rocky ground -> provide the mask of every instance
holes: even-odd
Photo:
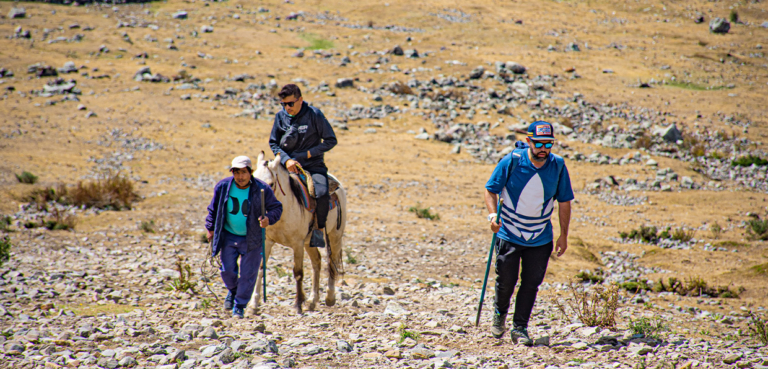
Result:
[[[768,368],[768,348],[752,332],[755,316],[768,320],[768,231],[755,236],[755,222],[768,218],[766,122],[768,11],[764,2],[498,2],[457,3],[264,1],[256,4],[239,1],[214,2],[190,0],[117,5],[85,4],[0,3],[0,159],[0,232],[11,244],[10,260],[0,266],[0,368],[101,367],[199,367],[634,368]],[[208,245],[199,242],[212,186],[225,175],[231,157],[268,150],[266,139],[279,106],[273,92],[288,81],[300,85],[308,102],[322,109],[335,128],[340,142],[326,160],[348,190],[349,218],[344,249],[345,273],[337,288],[337,305],[295,316],[291,253],[278,245],[269,261],[268,299],[258,314],[238,321],[220,307],[224,291],[215,270],[205,263]],[[537,345],[527,347],[489,336],[493,281],[487,295],[479,328],[474,323],[490,237],[484,218],[483,185],[494,166],[535,118],[554,122],[559,140],[554,152],[565,157],[576,193],[567,254],[552,260],[529,329]],[[128,210],[30,201],[30,192],[104,178],[105,173],[121,173],[140,195]],[[618,285],[615,323],[594,327],[581,321],[566,303],[581,291],[591,293]],[[426,206],[441,219],[419,219],[408,209]],[[25,170],[40,176],[37,185],[23,184],[15,177]],[[185,279],[191,284],[187,292],[173,291]],[[177,265],[190,266],[182,280]]]

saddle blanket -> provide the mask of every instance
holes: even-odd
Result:
[[[315,204],[315,199],[310,196],[306,183],[307,178],[304,175],[300,174],[297,176],[301,179],[297,182],[301,190],[300,193],[300,200],[303,206],[310,212],[314,212]],[[339,206],[338,195],[337,197],[335,193],[331,195],[329,209],[330,211]]]

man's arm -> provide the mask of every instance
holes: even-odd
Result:
[[[498,199],[498,195],[493,193],[486,189],[484,199],[485,197],[485,203],[489,214],[496,213],[497,209]],[[492,220],[490,225],[491,229],[494,233],[498,232],[500,228],[500,224],[497,224],[496,219],[499,215],[498,215]]]
[[[293,159],[288,153],[281,149],[280,145],[280,141],[284,133],[279,127],[279,120],[276,114],[274,121],[272,129],[269,140],[269,145],[272,151],[275,156],[279,153],[281,157],[281,164],[285,165],[286,161]]]
[[[279,221],[283,210],[282,203],[275,198],[273,190],[268,186],[264,186],[265,198],[265,205],[266,215],[269,220],[269,226]]]
[[[338,142],[332,127],[322,112],[318,111],[316,126],[319,134],[323,141],[318,145],[310,149],[307,158],[320,155],[332,149]]]
[[[563,255],[568,248],[567,241],[569,229],[569,225],[571,216],[571,200],[566,202],[558,202],[560,231],[560,235],[558,239],[556,248],[558,253],[557,254],[558,257]]]
[[[214,189],[214,194],[212,199],[208,207],[207,206],[208,214],[205,220],[205,227],[207,231],[207,236],[209,241],[212,239],[215,228],[215,223],[217,215],[218,202],[217,199],[219,198],[220,186],[217,185]]]

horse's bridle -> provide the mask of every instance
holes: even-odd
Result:
[[[283,196],[287,196],[286,195],[281,185],[279,180],[279,176],[274,172],[271,169],[268,164],[270,162],[267,162],[267,165],[265,165],[270,173],[273,177],[275,182],[280,190]],[[269,186],[272,187],[273,192],[275,192],[275,190],[274,186]]]

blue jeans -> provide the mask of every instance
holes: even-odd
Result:
[[[253,293],[261,262],[261,247],[248,252],[247,250],[246,237],[232,234],[222,229],[222,235],[224,239],[224,245],[221,252],[221,263],[222,261],[221,276],[226,287],[235,294],[235,302],[236,306],[243,308],[247,305]],[[239,256],[240,258],[240,264],[239,269],[237,262]]]

